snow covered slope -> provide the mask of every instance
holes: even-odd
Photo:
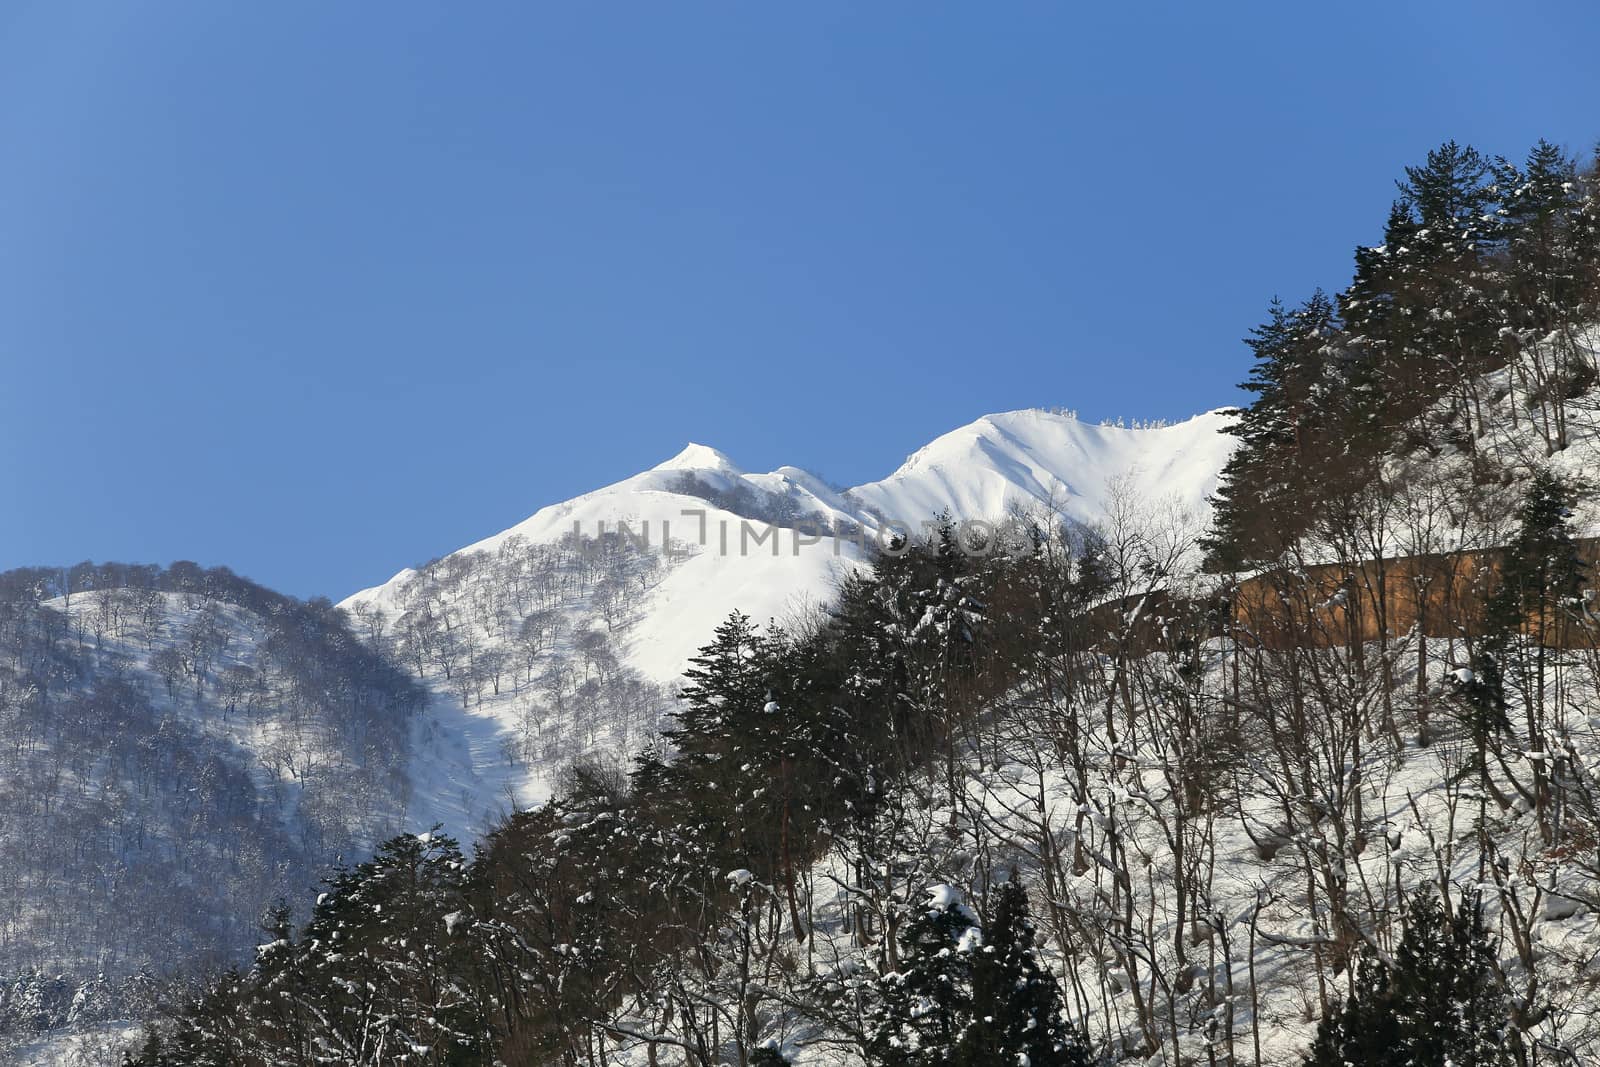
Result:
[[[1199,516],[1234,442],[1219,411],[1173,425],[1141,428],[1088,424],[1069,415],[1027,410],[991,415],[934,440],[883,480],[841,492],[799,467],[750,474],[714,448],[693,443],[662,464],[622,481],[538,511],[520,524],[344,600],[359,632],[389,647],[435,691],[431,716],[424,718],[413,757],[413,822],[438,822],[466,837],[516,803],[546,796],[560,765],[576,757],[633,751],[650,738],[687,661],[731,610],[779,621],[828,600],[841,577],[868,557],[874,540],[946,513],[954,520],[1003,520],[1016,505],[1090,525],[1105,516],[1118,487],[1145,501],[1173,501]]]
[[[1177,424],[1137,429],[1083,422],[1071,417],[1033,409],[987,416],[942,436],[915,453],[890,477],[852,489],[848,497],[873,511],[902,522],[918,522],[947,508],[956,519],[992,519],[1003,517],[1013,502],[1036,503],[1087,525],[1106,516],[1111,494],[1119,485],[1142,500],[1174,499],[1198,516],[1204,509],[1235,440],[1222,432],[1229,420],[1222,411],[1213,411]]]

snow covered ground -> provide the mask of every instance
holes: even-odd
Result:
[[[109,1023],[98,1026],[43,1036],[13,1049],[0,1049],[18,1067],[115,1067],[124,1062],[123,1053],[136,1046],[143,1033],[142,1025],[123,1023]]]
[[[993,520],[1006,517],[1014,504],[1041,506],[1086,525],[1105,518],[1118,492],[1149,502],[1173,501],[1197,516],[1203,512],[1236,439],[1223,432],[1230,420],[1220,409],[1175,424],[1140,428],[1087,423],[1070,416],[1030,409],[987,416],[942,436],[913,454],[890,477],[854,488],[845,495],[870,513],[913,524],[946,510],[957,520]]]

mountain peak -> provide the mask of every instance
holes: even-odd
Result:
[[[740,470],[727,455],[712,447],[696,443],[690,442],[676,455],[653,468],[655,470],[714,470],[740,474]]]

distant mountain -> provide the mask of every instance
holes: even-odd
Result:
[[[1030,409],[987,416],[933,440],[883,479],[839,492],[802,468],[786,466],[768,473],[747,473],[716,448],[692,443],[670,459],[623,481],[541,509],[523,522],[450,554],[456,556],[498,552],[508,543],[552,544],[576,531],[591,537],[625,524],[627,533],[659,547],[664,536],[680,543],[692,557],[650,596],[649,618],[631,634],[626,660],[656,682],[672,682],[715,623],[736,607],[757,618],[785,614],[795,596],[825,596],[842,560],[861,560],[859,526],[871,538],[898,523],[918,532],[924,522],[946,512],[955,520],[1003,520],[1015,505],[1047,509],[1077,523],[1092,524],[1106,516],[1110,492],[1119,484],[1142,501],[1173,500],[1201,517],[1235,440],[1223,432],[1229,418],[1219,409],[1176,424],[1142,428],[1086,423],[1070,415]],[[409,568],[382,585],[358,592],[338,605],[348,610],[374,605],[392,608],[398,591],[418,574]],[[740,536],[744,520],[802,532],[800,538],[761,539],[760,529]],[[816,545],[807,543],[807,534],[816,529],[841,533]]]
[[[277,901],[304,915],[319,879],[337,860],[360,854],[401,825],[407,808],[410,720],[426,696],[407,677],[354,639],[330,603],[294,601],[230,573],[181,563],[165,568],[109,564],[0,573],[0,887],[0,1060],[8,1039],[60,1026],[96,1024],[148,1006],[166,976],[238,962],[240,950],[260,938],[257,920]]]
[[[1223,432],[1229,417],[1217,410],[1176,424],[1128,428],[1035,409],[989,415],[931,441],[884,479],[842,491],[798,466],[751,474],[714,447],[691,443],[674,457],[629,479],[541,509],[519,524],[344,600],[358,632],[409,665],[435,692],[414,748],[412,821],[421,827],[436,821],[467,838],[509,810],[547,795],[561,766],[578,757],[627,754],[649,741],[688,660],[733,609],[759,620],[791,618],[827,602],[840,577],[900,530],[919,537],[924,522],[942,514],[955,521],[1002,521],[1018,509],[1085,525],[1104,518],[1119,493],[1144,502],[1171,502],[1201,518],[1235,440]]]

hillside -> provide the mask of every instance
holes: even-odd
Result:
[[[304,910],[322,873],[338,857],[362,851],[400,827],[407,805],[406,740],[421,694],[401,675],[357,643],[328,605],[303,605],[222,571],[181,564],[168,568],[83,565],[66,571],[14,571],[0,576],[0,873],[0,1037],[148,1011],[165,981],[177,974],[232,964],[258,935],[257,921],[275,901]]]

